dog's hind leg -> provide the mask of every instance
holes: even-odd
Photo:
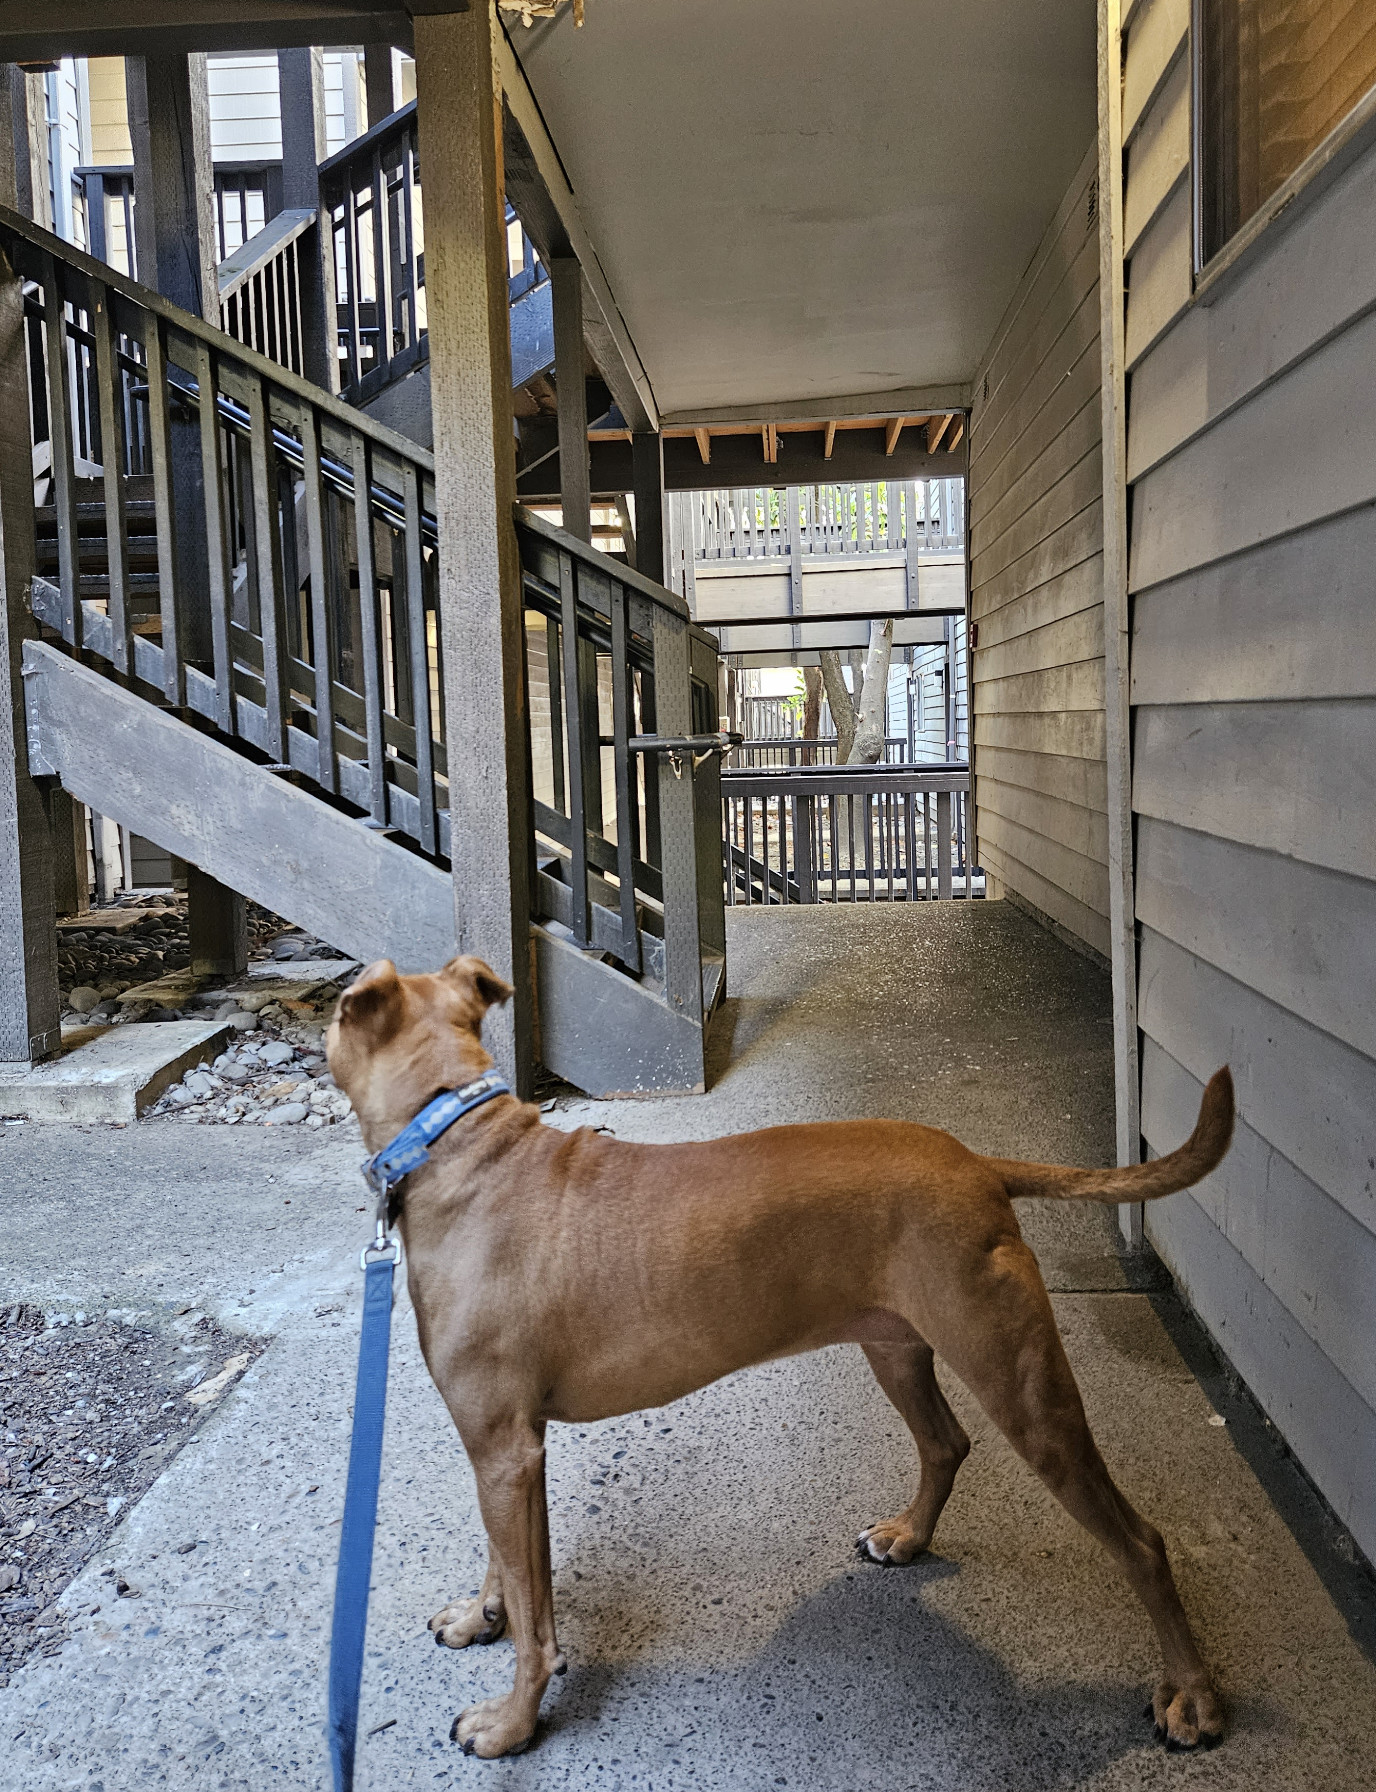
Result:
[[[489,1758],[522,1750],[533,1735],[544,1690],[551,1675],[565,1669],[555,1633],[545,1482],[544,1426],[519,1419],[506,1419],[484,1426],[476,1437],[467,1425],[463,1435],[475,1473],[480,1507],[495,1562],[500,1564],[501,1592],[516,1650],[516,1678],[510,1694],[473,1705],[456,1717],[450,1735],[469,1753]]]
[[[474,1643],[487,1644],[497,1641],[506,1629],[507,1615],[503,1596],[501,1566],[495,1551],[489,1543],[489,1562],[482,1586],[477,1595],[450,1603],[428,1622],[438,1644],[457,1649]]]
[[[991,1418],[1070,1514],[1104,1546],[1149,1613],[1163,1653],[1164,1667],[1151,1707],[1159,1736],[1171,1747],[1211,1746],[1223,1737],[1221,1706],[1181,1605],[1162,1537],[1133,1507],[1114,1484],[1090,1433],[1082,1403],[1034,1257],[1021,1242],[1002,1245],[991,1254],[988,1280],[978,1303],[988,1322],[935,1339],[943,1356],[980,1401]]]
[[[864,1346],[865,1354],[882,1389],[904,1419],[916,1443],[920,1461],[920,1485],[913,1500],[899,1515],[867,1527],[858,1538],[861,1553],[884,1565],[904,1565],[929,1548],[936,1523],[952,1489],[956,1473],[970,1450],[969,1440],[937,1385],[931,1348],[919,1339],[910,1343]]]

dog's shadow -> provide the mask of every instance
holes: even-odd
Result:
[[[610,1662],[572,1660],[567,1678],[551,1687],[533,1754],[509,1763],[510,1784],[535,1787],[601,1762],[597,1783],[610,1789],[653,1767],[651,1783],[664,1789],[700,1783],[705,1772],[718,1787],[864,1787],[1061,1788],[1080,1784],[1151,1744],[1151,1726],[1142,1713],[1148,1689],[1135,1679],[1072,1682],[1049,1670],[1034,1683],[1016,1678],[1004,1659],[931,1604],[927,1590],[959,1573],[959,1565],[936,1555],[906,1569],[857,1568],[838,1577],[800,1604],[751,1659],[714,1662],[706,1649],[700,1659],[667,1666],[648,1657]]]

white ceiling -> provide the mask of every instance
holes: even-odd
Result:
[[[586,27],[574,29],[571,8],[529,30],[508,26],[663,414],[807,401],[970,380],[1019,279],[1095,132],[1095,0],[586,0]]]

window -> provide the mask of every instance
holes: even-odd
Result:
[[[1200,182],[1200,253],[1206,264],[1324,141],[1376,83],[1376,7],[1371,0],[1197,0]]]

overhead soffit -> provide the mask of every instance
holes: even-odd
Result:
[[[575,30],[571,13],[509,33],[563,161],[605,271],[664,413],[693,413],[718,407],[795,403],[969,381],[1096,128],[1095,0],[686,0],[586,0],[586,26]]]

